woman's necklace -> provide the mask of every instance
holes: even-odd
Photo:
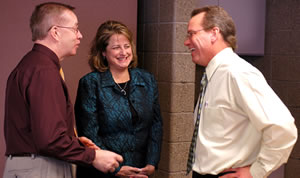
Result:
[[[116,83],[120,90],[123,95],[126,96],[126,94],[127,94],[125,90],[127,86],[128,80],[125,84],[124,88],[123,88],[117,83]]]

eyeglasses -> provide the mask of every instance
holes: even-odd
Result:
[[[207,29],[201,29],[199,30],[194,31],[192,30],[187,32],[186,38],[193,38],[191,37],[197,33],[197,32],[202,31]]]
[[[50,27],[48,31],[55,26],[59,28],[64,28],[72,30],[75,34],[78,34],[79,30],[79,28],[77,27],[68,27],[56,25],[55,25],[51,27]]]
[[[79,30],[79,28],[77,27],[71,27],[59,26],[55,25],[60,28],[64,28],[72,30],[76,33],[74,34],[78,34]]]

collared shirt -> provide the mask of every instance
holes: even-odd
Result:
[[[59,72],[60,67],[59,60],[56,54],[48,48],[39,44],[35,44],[32,50],[26,54],[10,75],[7,82],[5,106],[5,114],[4,129],[6,144],[6,155],[19,155],[31,153],[55,158],[76,163],[91,164],[95,156],[95,151],[89,148],[85,148],[74,135],[74,120],[73,107],[71,103],[67,88]]]
[[[208,82],[201,114],[196,149],[196,158],[193,166],[193,170],[201,174],[217,174],[228,168],[236,168],[251,165],[250,172],[254,178],[260,178],[265,177],[282,164],[286,162],[295,142],[297,138],[297,130],[295,126],[293,117],[287,108],[267,83],[262,74],[254,67],[242,59],[233,52],[231,48],[226,48],[217,54],[209,63],[205,70],[208,78]],[[197,104],[195,111],[197,111],[198,106]]]

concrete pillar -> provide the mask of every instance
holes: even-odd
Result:
[[[187,26],[191,11],[195,8],[194,0],[138,0],[138,29],[137,46],[140,64],[139,66],[154,74],[157,80],[159,88],[161,109],[164,121],[164,133],[160,164],[158,169],[153,177],[158,178],[172,178],[191,177],[191,175],[185,176],[186,165],[189,147],[192,136],[193,128],[193,113],[195,97],[195,93],[196,67],[191,60],[191,56],[187,49],[183,44],[185,39]]]

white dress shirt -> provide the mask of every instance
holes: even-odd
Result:
[[[251,165],[250,172],[254,178],[262,178],[267,176],[281,165],[286,162],[291,151],[297,139],[297,130],[294,123],[294,119],[287,108],[267,83],[261,72],[233,52],[231,48],[226,48],[217,54],[209,63],[205,70],[208,78],[208,83],[203,103],[200,120],[199,129],[195,154],[195,162],[193,166],[193,170],[201,174],[217,174],[228,168],[236,168]],[[194,119],[196,119],[198,108],[198,103],[195,109]]]

